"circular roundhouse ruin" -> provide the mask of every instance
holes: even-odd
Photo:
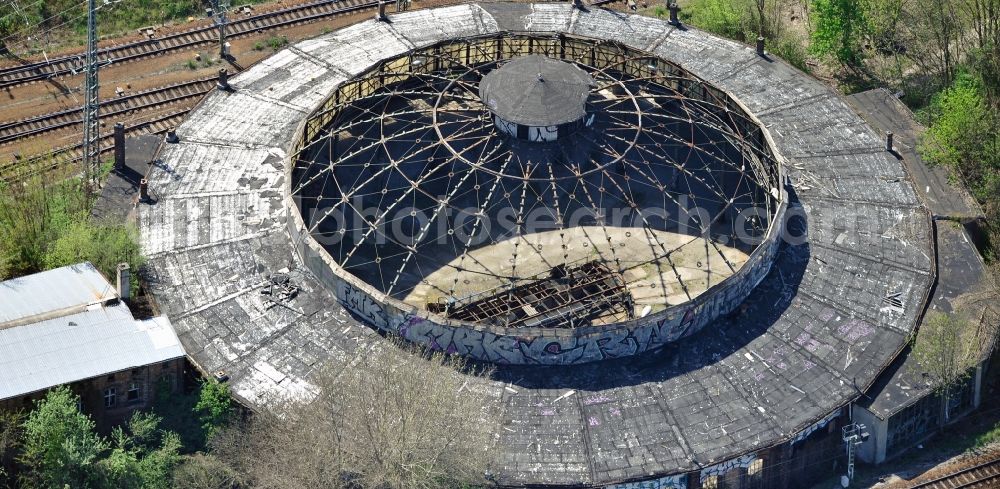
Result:
[[[301,215],[292,232],[308,234],[304,257],[321,256],[318,275],[334,274],[329,284],[358,315],[366,312],[354,303],[377,303],[385,316],[372,321],[375,326],[419,343],[488,362],[522,364],[572,364],[633,355],[692,334],[738,306],[772,266],[785,211],[781,169],[765,132],[735,99],[666,59],[615,42],[560,33],[518,34],[503,32],[483,36],[452,38],[387,59],[341,84],[305,122],[288,180],[290,194]]]
[[[320,367],[350,368],[350,354],[409,355],[381,345],[387,333],[436,349],[496,364],[494,378],[468,377],[501,410],[494,453],[497,483],[511,487],[698,487],[719,483],[788,486],[811,469],[801,461],[841,448],[839,430],[852,403],[901,352],[917,321],[934,279],[929,218],[898,160],[884,151],[883,140],[834,91],[778,60],[757,54],[754,49],[663,20],[567,4],[482,3],[407,12],[346,27],[291,46],[229,79],[230,88],[209,94],[176,131],[179,142],[166,144],[147,180],[156,203],[139,207],[141,242],[148,257],[152,293],[199,369],[227,374],[235,397],[261,410],[275,397],[309,397],[316,391],[311,379]]]

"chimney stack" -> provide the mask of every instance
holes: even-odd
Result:
[[[759,36],[756,41],[756,53],[760,56],[764,56],[765,54],[765,41],[764,37],[760,36]]]
[[[669,23],[675,26],[680,26],[680,22],[678,17],[679,7],[676,2],[673,2],[668,5],[669,13]]]
[[[123,123],[117,122],[114,126],[114,131],[113,135],[114,141],[114,166],[117,170],[123,168],[125,164],[125,127]]]
[[[387,21],[388,19],[386,14],[386,10],[387,0],[378,0],[378,11],[376,17],[376,21]]]
[[[116,268],[117,274],[117,286],[120,298],[124,300],[130,300],[130,268],[128,263],[119,263]]]
[[[886,135],[886,151],[891,153],[894,151],[893,146],[894,140],[894,136],[893,132],[887,132]]]
[[[228,82],[228,72],[226,68],[220,68],[218,75],[218,80],[217,87],[221,90],[229,90],[230,86]]]
[[[140,191],[139,200],[141,202],[149,202],[148,185],[148,179],[144,178],[140,180],[139,191]]]

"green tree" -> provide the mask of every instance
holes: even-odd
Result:
[[[680,13],[685,21],[701,29],[744,43],[753,44],[759,35],[767,38],[767,49],[772,55],[776,55],[803,71],[808,71],[804,41],[784,26],[782,20],[783,10],[787,5],[780,0],[694,0]]]
[[[172,488],[171,474],[180,461],[181,444],[179,435],[161,428],[161,419],[155,414],[136,412],[125,426],[113,429],[110,443],[94,431],[94,422],[76,409],[78,398],[67,387],[63,386],[52,390],[41,400],[22,423],[23,431],[19,460],[24,470],[21,483],[26,487],[53,488],[162,489]]]
[[[747,33],[753,30],[751,25],[752,19],[751,5],[748,0],[695,0],[689,7],[680,12],[686,22],[713,33],[732,39],[744,42],[748,39]]]
[[[105,276],[113,277],[118,263],[128,262],[134,271],[140,269],[145,262],[138,243],[138,229],[133,225],[101,222],[91,217],[89,197],[78,178],[53,182],[46,176],[35,176],[17,184],[0,184],[0,280],[90,260]],[[138,274],[132,274],[134,288],[138,286]]]
[[[57,238],[62,230],[71,223],[87,219],[87,208],[84,194],[77,181],[51,183],[44,178],[34,177],[20,184],[0,184],[0,278],[7,278],[44,270],[48,244]]]
[[[923,138],[921,148],[923,157],[933,164],[945,165],[959,170],[962,162],[975,153],[980,145],[982,135],[978,129],[989,116],[985,103],[980,93],[978,81],[967,73],[958,76],[953,85],[936,95],[926,113],[931,123]]]
[[[35,408],[28,416],[23,425],[24,435],[22,450],[19,460],[25,469],[24,484],[30,487],[51,488],[76,487],[92,487],[99,480],[95,463],[108,445],[94,432],[94,422],[77,409],[77,396],[64,386],[49,391],[45,398],[37,402]]]
[[[924,370],[929,374],[937,392],[941,395],[942,401],[946,403],[952,391],[966,381],[983,354],[978,329],[975,324],[958,315],[935,312],[928,315],[913,342],[913,349],[911,353]]]
[[[118,263],[128,262],[133,270],[139,269],[145,262],[138,243],[138,231],[135,226],[122,224],[100,224],[87,217],[70,223],[60,229],[57,237],[47,247],[45,255],[45,267],[50,269],[86,261],[91,262],[108,277],[113,277]],[[132,286],[138,285],[137,280]]]
[[[11,7],[6,5],[0,5],[0,52],[6,51],[7,47],[7,37],[9,36],[14,32],[16,23],[15,15]]]
[[[228,423],[232,413],[233,405],[226,386],[212,380],[207,380],[200,383],[196,392],[190,394],[170,391],[165,383],[159,386],[153,411],[162,418],[162,426],[178,433],[181,438],[184,453],[189,453],[206,450],[211,436],[221,427]]]
[[[7,487],[12,485],[12,481],[8,479],[10,476],[7,463],[19,447],[22,436],[22,431],[23,417],[21,411],[0,411],[0,487]]]
[[[956,1],[928,0],[912,0],[911,10],[917,21],[914,27],[915,36],[912,44],[919,49],[911,58],[925,75],[939,75],[944,83],[936,88],[951,85],[957,66],[961,59],[961,52],[964,46],[963,35],[968,29],[966,20],[957,7],[960,2]]]
[[[1000,190],[1000,118],[984,97],[981,79],[966,72],[959,72],[951,86],[934,96],[923,116],[929,120],[929,127],[922,136],[918,149],[928,162],[947,166],[968,185],[973,194],[984,204],[990,217],[996,217]]]
[[[883,53],[896,55],[900,50],[900,23],[903,19],[905,0],[862,0],[861,5],[865,22],[863,30],[876,49]]]
[[[180,461],[181,442],[178,434],[160,429],[160,418],[154,414],[136,412],[125,428],[116,427],[111,436],[113,447],[108,455],[100,462],[103,486],[110,488],[131,489],[164,489],[172,487],[170,476],[173,469]]]
[[[1000,46],[1000,0],[965,0],[959,4],[965,11],[976,37],[976,41],[978,49],[995,49]]]
[[[811,37],[812,43],[811,50],[818,55],[831,57],[844,66],[853,67],[859,67],[864,58],[861,42],[863,38],[865,22],[864,10],[860,0],[812,0],[813,31]]]
[[[206,439],[211,438],[217,430],[227,424],[232,413],[233,407],[232,400],[227,385],[210,379],[203,381],[200,388],[199,399],[194,409],[202,426]]]

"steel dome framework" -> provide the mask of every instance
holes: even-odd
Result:
[[[511,327],[605,324],[634,319],[641,310],[620,292],[639,268],[656,268],[651,276],[672,277],[677,283],[649,286],[680,289],[669,305],[689,300],[735,273],[765,238],[775,239],[776,216],[782,207],[780,169],[759,126],[732,98],[671,62],[612,41],[560,34],[503,33],[444,41],[382,62],[340,85],[306,122],[292,159],[291,190],[309,231],[342,269],[395,300],[426,303],[427,311],[455,319]],[[576,64],[597,81],[587,101],[588,127],[550,144],[521,141],[499,131],[477,93],[480,79],[509,60],[528,55],[542,55]],[[566,273],[589,286],[540,292],[544,280]],[[501,243],[512,256],[501,266],[483,261],[481,249]],[[486,313],[484,309],[513,308],[528,302],[527,311],[549,309],[549,315]],[[545,223],[548,240],[531,238],[530,220]],[[437,270],[448,270],[447,280],[427,280]],[[684,235],[682,240],[665,240],[663,232]],[[677,257],[687,254],[694,266],[678,263]],[[581,242],[591,253],[569,252]],[[747,254],[734,262],[733,248]],[[722,274],[708,265],[720,261]],[[506,296],[498,305],[488,301]],[[632,252],[645,245],[650,251]]]

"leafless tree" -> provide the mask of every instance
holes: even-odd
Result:
[[[172,486],[178,489],[231,489],[237,486],[237,482],[240,478],[231,467],[221,460],[211,454],[196,453],[185,457],[179,465],[172,471]]]
[[[978,48],[983,49],[994,49],[1000,46],[1000,0],[964,0],[961,4],[967,13],[971,22],[972,29],[975,33]]]
[[[921,72],[927,74],[941,74],[942,86],[949,86],[954,76],[956,65],[961,61],[962,41],[964,23],[959,11],[958,1],[944,0],[914,0],[904,23],[907,28],[910,59],[919,67]]]
[[[318,395],[312,400],[287,402],[268,413],[259,413],[238,429],[226,432],[215,441],[216,452],[246,477],[245,483],[253,487],[288,488],[334,488],[341,487],[426,489],[484,483],[484,474],[488,467],[488,451],[496,431],[495,393],[489,392],[481,377],[489,372],[470,372],[470,366],[460,359],[437,354],[426,357],[411,353],[393,354],[382,345],[371,351],[360,352],[350,363],[351,367],[338,370],[328,369],[317,376]]]

